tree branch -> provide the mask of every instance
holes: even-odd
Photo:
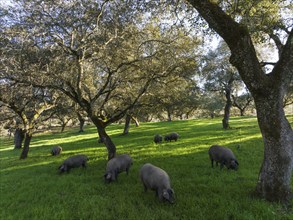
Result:
[[[275,34],[271,33],[268,35],[272,38],[276,45],[278,49],[279,57],[280,55],[281,54],[284,47],[284,46],[281,41],[280,38]]]
[[[277,80],[284,84],[284,85],[286,89],[289,85],[293,77],[293,29],[292,29],[284,46],[281,53],[279,60],[272,71],[272,81],[277,81]]]
[[[269,83],[271,83],[266,75],[262,69],[260,64],[256,55],[255,49],[251,40],[248,29],[244,26],[236,22],[228,15],[215,3],[213,3],[207,0],[188,0],[191,4],[209,24],[225,41],[228,45],[231,51],[230,61],[238,70],[241,77],[251,92],[269,89],[270,87]],[[260,84],[254,82],[263,82]]]

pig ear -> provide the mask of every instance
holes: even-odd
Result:
[[[235,162],[238,166],[239,164],[237,160],[236,159]]]

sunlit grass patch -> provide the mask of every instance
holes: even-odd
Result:
[[[263,142],[255,117],[236,117],[230,119],[231,129],[223,130],[221,126],[221,119],[202,119],[182,121],[149,123],[141,123],[140,127],[131,126],[129,135],[122,135],[124,124],[114,124],[108,127],[107,131],[116,145],[118,154],[127,153],[131,155],[134,161],[133,165],[130,169],[129,175],[122,173],[117,177],[119,181],[106,185],[103,177],[107,161],[107,150],[103,144],[99,144],[97,131],[94,126],[87,126],[84,133],[79,133],[77,128],[67,130],[63,133],[52,133],[38,134],[33,137],[31,148],[27,160],[19,160],[20,150],[13,150],[13,140],[5,140],[1,142],[0,163],[0,219],[138,219],[274,219],[293,219],[292,213],[284,211],[283,207],[277,204],[272,204],[252,197],[251,193],[255,188],[259,171],[263,157]],[[171,178],[171,183],[176,195],[176,203],[172,205],[160,202],[153,191],[144,192],[143,188],[138,175],[140,167],[147,161],[166,170]],[[239,161],[240,165],[237,172],[217,167],[212,168],[207,151],[212,144],[218,144],[226,146],[232,149]],[[66,158],[76,154],[86,154],[89,158],[87,168],[73,168],[69,173],[59,174],[58,167]],[[177,142],[163,142],[157,145],[152,141],[155,134],[165,135],[171,132],[177,132],[181,136]],[[63,149],[62,154],[54,157],[50,155],[51,147],[59,144]]]

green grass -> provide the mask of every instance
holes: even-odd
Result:
[[[267,202],[250,196],[255,188],[259,171],[263,157],[263,143],[256,119],[252,117],[235,117],[230,120],[232,129],[224,131],[221,126],[221,119],[211,119],[150,123],[141,123],[140,128],[132,126],[129,135],[125,136],[121,135],[124,125],[110,125],[107,130],[116,145],[118,154],[129,153],[134,161],[129,174],[121,173],[117,182],[106,185],[103,178],[107,156],[106,146],[97,143],[97,133],[95,128],[91,126],[86,127],[84,133],[79,134],[77,129],[69,129],[62,133],[53,133],[39,134],[33,137],[28,159],[19,161],[20,150],[13,150],[13,139],[1,139],[0,154],[0,219],[39,219],[57,220],[62,219],[154,219],[211,219],[215,220],[228,219],[293,219],[292,210],[288,212],[281,205]],[[138,177],[139,168],[147,161],[166,170],[171,178],[171,183],[176,195],[176,203],[172,205],[160,202],[153,191],[144,192],[143,187]],[[232,149],[239,161],[240,165],[238,172],[216,168],[212,170],[207,151],[212,144],[218,144],[226,146]],[[73,169],[67,174],[59,175],[57,168],[67,157],[78,153],[86,154],[90,158],[87,169],[79,168]],[[176,130],[180,135],[180,139],[176,142],[157,144],[153,144],[153,136],[158,133],[163,135]],[[50,151],[53,145],[60,145],[63,149],[62,154],[56,157],[50,156]],[[293,123],[293,117],[288,119]]]

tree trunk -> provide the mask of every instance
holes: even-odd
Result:
[[[247,28],[243,25],[236,22],[217,5],[207,0],[188,0],[197,10],[199,13],[219,35],[223,38],[228,45],[231,51],[230,62],[237,68],[242,79],[251,93],[255,101],[259,126],[260,127],[264,143],[264,159],[260,171],[256,191],[261,197],[269,201],[275,201],[288,202],[291,196],[291,189],[290,189],[293,167],[293,131],[285,115],[283,107],[283,98],[292,80],[293,52],[293,30],[291,30],[285,44],[280,52],[278,61],[271,72],[267,74],[263,71],[259,61],[250,35]]]
[[[108,160],[109,160],[115,157],[116,153],[116,147],[114,143],[113,143],[111,139],[106,132],[105,128],[103,127],[97,127],[100,138],[101,140],[102,138],[103,142],[105,145],[108,151]]]
[[[14,149],[20,149],[22,147],[22,143],[24,138],[25,131],[20,128],[16,128],[14,135],[14,143],[15,145]]]
[[[62,123],[61,128],[61,133],[64,132],[66,125],[66,123]]]
[[[85,121],[81,114],[77,113],[78,118],[79,122],[79,133],[84,132],[83,128],[84,126]]]
[[[240,108],[240,115],[241,117],[244,116],[245,108],[241,109],[243,108]]]
[[[97,129],[99,137],[99,142],[104,143],[107,149],[108,153],[108,161],[116,156],[116,147],[114,143],[113,143],[111,139],[106,132],[105,128],[106,126],[103,122],[103,121],[98,118],[94,116],[92,116],[91,119],[92,121],[95,125]]]
[[[168,121],[171,122],[172,121],[172,117],[171,112],[168,108],[167,111]]]
[[[229,129],[230,127],[229,125],[230,111],[232,104],[231,95],[231,91],[230,89],[226,89],[225,91],[226,103],[224,110],[224,117],[222,121],[223,128],[225,129]]]
[[[103,134],[100,134],[99,128],[98,130],[98,137],[99,135],[98,143],[104,143],[104,141],[102,135]]]
[[[132,120],[135,122],[136,127],[139,127],[139,123],[138,119],[134,117],[131,115],[130,115]]]
[[[21,154],[20,159],[26,159],[29,151],[29,147],[32,137],[32,133],[28,132],[29,133],[25,133],[25,136],[24,147]]]
[[[126,116],[124,129],[123,134],[124,135],[128,134],[129,133],[130,123],[131,117],[128,113]]]
[[[135,122],[136,127],[139,127],[139,123],[137,119],[131,115],[129,114],[126,115],[124,130],[123,133],[123,135],[127,135],[129,132],[131,119],[132,120]]]
[[[85,120],[83,119],[78,121],[80,122],[79,129],[79,133],[84,132],[83,128],[84,126]]]
[[[270,96],[258,98],[255,103],[256,105],[258,117],[258,122],[263,135],[264,147],[264,158],[259,175],[256,189],[256,193],[269,201],[275,201],[288,202],[292,196],[290,188],[293,165],[293,134],[291,126],[285,116],[282,104],[282,100],[278,97],[274,97]]]

